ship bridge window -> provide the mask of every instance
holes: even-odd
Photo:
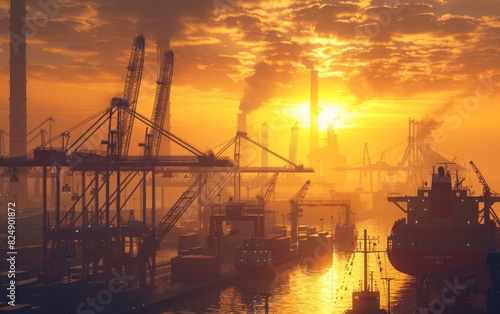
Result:
[[[423,208],[423,211],[426,212],[428,211],[428,208],[424,207],[426,208]]]
[[[456,197],[460,197],[461,193],[460,192],[456,192]]]
[[[429,193],[428,192],[424,192],[423,195],[424,197],[428,197],[429,195]]]

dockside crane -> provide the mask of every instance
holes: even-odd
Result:
[[[500,225],[500,220],[496,213],[495,213],[491,207],[493,204],[500,200],[500,195],[496,192],[490,188],[487,182],[480,171],[474,163],[473,161],[470,161],[470,164],[477,176],[480,182],[483,187],[483,204],[484,202],[483,216],[484,222],[487,228],[487,237],[489,240],[491,231],[490,220],[490,216],[493,217],[497,225]]]
[[[298,240],[298,218],[301,214],[300,204],[302,203],[311,183],[308,179],[298,192],[290,199],[291,209],[290,213],[291,229],[291,240],[294,246],[296,245]]]
[[[128,69],[123,93],[121,98],[116,97],[111,100],[111,107],[108,112],[110,116],[108,130],[108,139],[100,143],[107,145],[107,155],[110,157],[126,158],[128,153],[134,118],[142,77],[145,51],[145,40],[143,36],[139,35],[134,38],[128,66]],[[110,117],[116,114],[116,125],[113,125],[113,119]]]
[[[263,195],[261,196],[258,195],[257,198],[259,202],[259,204],[263,206],[263,209],[265,209],[269,203],[272,194],[274,193],[276,184],[279,174],[279,172],[275,172],[273,176],[266,184],[263,188]]]
[[[165,52],[162,59],[159,78],[157,82],[157,87],[155,99],[151,120],[156,127],[152,129],[150,134],[146,134],[145,143],[140,145],[144,147],[144,155],[150,157],[156,158],[159,154],[161,144],[162,134],[158,129],[163,129],[170,97],[170,92],[172,83],[174,64],[174,53],[170,50]]]
[[[129,148],[133,126],[134,118],[133,114],[136,110],[143,70],[145,51],[145,38],[141,35],[134,37],[133,44],[128,66],[128,70],[122,98],[128,102],[128,111],[123,112],[121,115],[120,128],[119,133],[121,136],[121,145],[120,156],[127,157]]]

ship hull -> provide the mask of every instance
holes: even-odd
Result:
[[[276,275],[276,271],[271,263],[256,265],[235,264],[235,267],[241,276],[246,278],[267,277],[273,277]]]
[[[333,242],[334,246],[337,251],[348,252],[353,252],[356,248],[356,239],[358,235],[355,225],[343,226],[337,225],[335,229],[335,238]]]
[[[475,266],[485,265],[486,257],[488,252],[481,250],[476,251],[466,250],[409,250],[387,249],[387,255],[390,262],[395,269],[403,273],[413,276],[421,276],[441,272],[455,271],[459,272]]]
[[[298,265],[302,254],[301,252],[290,252],[290,255],[286,257],[279,260],[273,260],[272,264],[251,265],[247,265],[239,263],[235,263],[235,267],[241,276],[247,278],[252,278],[256,277],[260,278],[265,277],[274,277],[278,273],[285,271],[294,267]]]

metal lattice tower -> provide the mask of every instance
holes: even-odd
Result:
[[[159,153],[162,135],[159,130],[163,129],[168,106],[173,75],[174,63],[174,53],[170,50],[165,52],[163,56],[160,72],[160,76],[157,82],[158,83],[151,121],[154,123],[155,127],[152,131],[151,135],[151,139],[149,143],[149,149],[145,152],[152,157],[157,157]]]
[[[137,104],[143,70],[145,51],[145,40],[143,36],[139,35],[134,38],[132,49],[128,66],[128,70],[122,98],[128,102],[129,112],[123,112],[120,118],[120,128],[119,132],[121,141],[120,156],[125,157],[128,155],[134,119],[134,117],[132,113],[136,111]]]

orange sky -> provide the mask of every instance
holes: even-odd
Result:
[[[203,150],[212,148],[234,136],[241,98],[247,100],[245,107],[250,111],[249,122],[255,126],[251,134],[259,135],[259,126],[266,121],[270,126],[270,147],[287,156],[291,125],[300,121],[299,161],[307,165],[308,135],[309,68],[313,66],[319,73],[321,138],[325,138],[326,125],[333,120],[341,151],[350,163],[361,160],[364,143],[368,142],[373,153],[406,139],[408,118],[435,120],[435,128],[428,141],[451,159],[456,155],[464,162],[473,159],[494,188],[500,186],[497,163],[500,80],[500,2],[485,0],[436,0],[408,1],[347,1],[325,0],[321,1],[163,0],[114,0],[52,1],[57,7],[42,7],[38,1],[26,0],[29,6],[28,59],[28,94],[29,130],[50,116],[56,120],[58,132],[108,106],[111,98],[122,93],[132,38],[140,32],[146,36],[147,54],[138,111],[150,117],[154,99],[156,71],[156,43],[159,35],[163,46],[168,41],[175,54],[175,68],[171,99],[173,133],[187,140]],[[8,1],[2,0],[0,6],[0,121],[8,131],[8,60]],[[137,144],[143,137],[145,126],[136,123],[131,147],[138,152]],[[387,157],[388,161],[399,158],[396,154]]]

